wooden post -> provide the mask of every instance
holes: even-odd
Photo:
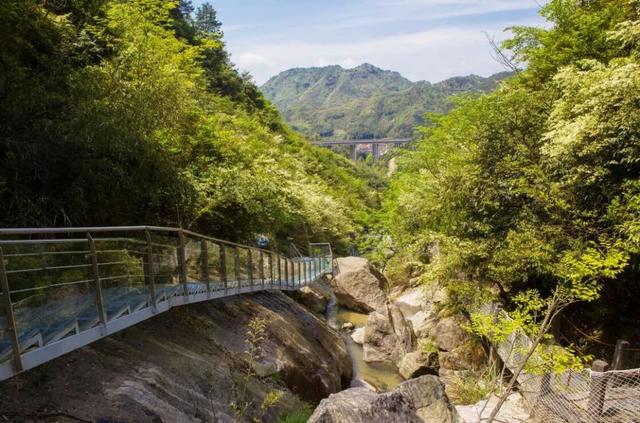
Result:
[[[89,250],[90,251],[92,275],[94,282],[94,288],[96,291],[96,299],[98,311],[99,318],[102,325],[106,326],[108,316],[106,314],[103,295],[99,273],[98,258],[94,240],[89,233],[86,234],[87,238]]]
[[[609,364],[601,360],[595,360],[592,365],[592,373],[591,378],[592,378],[588,402],[588,414],[593,422],[597,422],[602,413],[606,394],[606,371]]]
[[[259,252],[259,277],[261,281],[261,286],[263,290],[265,286],[265,280],[264,263],[265,265],[264,258],[264,253],[261,249]]]
[[[234,271],[236,280],[237,288],[238,293],[241,287],[241,283],[240,262],[239,249],[236,245],[236,247],[234,247]]]
[[[6,270],[5,261],[2,249],[0,247],[0,282],[2,290],[5,313],[10,333],[13,356],[13,360],[16,372],[21,372],[23,368],[21,357],[20,348],[17,330],[16,323],[13,311],[13,307],[10,295],[10,292]]]
[[[252,290],[253,290],[254,286],[253,281],[253,262],[252,251],[251,249],[247,249],[248,258],[247,259],[247,272],[249,282]]]
[[[146,255],[146,266],[144,266],[145,277],[148,281],[150,289],[151,301],[152,307],[156,308],[156,302],[157,300],[155,286],[155,277],[153,265],[153,248],[151,236],[149,231],[145,229],[146,247],[147,248]]]
[[[622,370],[626,369],[626,366],[628,362],[628,354],[630,346],[629,342],[625,340],[618,340],[616,344],[612,365],[612,370]]]
[[[207,289],[208,296],[211,292],[209,269],[208,245],[207,241],[203,239],[201,242],[201,274],[203,281],[206,285]]]
[[[295,271],[294,262],[290,259],[289,258],[288,263],[290,267],[290,281],[291,287],[295,288]]]
[[[179,276],[180,282],[183,286],[183,291],[184,295],[188,297],[189,293],[188,291],[187,278],[186,248],[186,241],[184,233],[181,229],[179,232],[178,263],[179,265]]]
[[[226,248],[225,244],[219,244],[219,263],[220,267],[219,272],[221,281],[224,287],[224,292],[226,297],[228,290],[227,272],[226,255]]]

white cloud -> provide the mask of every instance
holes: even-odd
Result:
[[[426,31],[381,37],[365,41],[353,42],[316,43],[303,41],[253,46],[254,50],[240,55],[237,63],[240,68],[250,70],[257,82],[261,85],[271,76],[292,67],[323,66],[330,64],[339,64],[348,68],[367,62],[386,69],[397,70],[411,80],[427,80],[435,82],[452,76],[472,73],[487,75],[503,70],[498,63],[493,60],[490,47],[484,34],[478,29],[450,28],[440,28]]]

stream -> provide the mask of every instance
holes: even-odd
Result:
[[[352,340],[351,333],[340,329],[345,322],[350,322],[357,328],[366,326],[368,315],[363,313],[355,312],[337,306],[335,297],[332,293],[327,308],[327,318],[330,325],[341,333],[352,361],[354,371],[352,385],[358,380],[362,380],[380,390],[385,391],[394,389],[398,384],[404,381],[393,364],[387,363],[368,363],[363,360],[363,347]]]

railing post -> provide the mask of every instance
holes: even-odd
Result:
[[[606,372],[609,364],[601,360],[596,360],[592,365],[591,383],[587,408],[589,417],[591,418],[594,423],[598,421],[601,416],[606,396]]]
[[[259,252],[259,277],[261,281],[262,290],[265,286],[265,280],[264,263],[265,265],[264,258],[264,253],[261,249]]]
[[[273,289],[274,272],[274,268],[273,263],[274,265],[273,256],[273,252],[269,252],[269,267],[270,285],[270,289]]]
[[[282,277],[281,260],[281,256],[278,254],[276,254],[277,265],[278,285],[281,290],[282,287]]]
[[[303,260],[302,262],[303,266],[303,283],[305,286],[307,281],[308,275],[307,266],[307,262]]]
[[[294,264],[292,260],[290,259],[287,260],[288,265],[290,268],[290,275],[289,282],[291,287],[294,288],[295,288],[295,273]]]
[[[246,250],[248,255],[247,260],[247,272],[248,278],[251,288],[252,292],[254,290],[253,275],[253,258],[252,251],[250,248]]]
[[[4,257],[2,249],[0,247],[0,281],[4,302],[5,312],[11,335],[11,340],[13,355],[13,360],[16,373],[23,370],[18,336],[16,324],[13,312],[13,307],[10,295],[10,292]]]
[[[203,281],[206,285],[207,289],[207,295],[211,294],[210,278],[209,273],[209,263],[208,248],[208,244],[206,240],[202,238],[201,243],[201,274]]]
[[[241,288],[241,282],[240,263],[239,250],[237,246],[235,246],[234,249],[234,270],[236,281],[237,287],[237,291],[239,292]]]
[[[220,257],[219,258],[220,268],[219,270],[220,278],[224,288],[224,293],[226,297],[228,290],[227,272],[226,255],[226,246],[222,242],[219,246],[219,253]]]
[[[302,279],[303,274],[303,270],[302,261],[298,261],[298,285],[300,288],[303,284],[303,277]]]
[[[147,248],[146,255],[146,266],[144,266],[145,277],[148,281],[150,289],[151,300],[151,304],[155,311],[157,300],[155,286],[155,277],[153,265],[153,248],[151,236],[149,231],[145,229],[146,247]]]
[[[284,261],[284,277],[285,285],[288,289],[289,285],[289,277],[288,260],[285,256]]]
[[[183,230],[180,230],[179,233],[178,262],[180,270],[179,276],[180,282],[183,286],[183,291],[185,296],[188,297],[189,294],[187,282],[187,274],[186,251],[186,241],[185,236]]]
[[[94,240],[89,233],[86,234],[87,238],[89,250],[90,251],[92,275],[94,281],[94,285],[96,292],[96,298],[100,323],[106,328],[107,321],[107,317],[104,304],[104,300],[100,277],[99,273],[98,258]]]

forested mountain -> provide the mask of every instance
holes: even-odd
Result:
[[[285,127],[278,113],[253,84],[230,64],[214,8],[206,4],[195,11],[189,1],[143,0],[91,0],[60,2],[8,0],[0,2],[3,24],[0,30],[0,181],[1,226],[166,224],[188,228],[230,239],[247,240],[262,232],[281,239],[290,235],[342,242],[353,228],[353,216],[375,203],[375,196],[352,163],[324,149],[315,148]]]
[[[338,66],[290,69],[272,78],[261,88],[266,97],[276,105],[287,122],[295,129],[312,138],[353,138],[412,137],[416,126],[423,123],[425,112],[443,112],[452,107],[447,97],[464,92],[488,92],[495,88],[496,82],[509,75],[503,73],[487,78],[476,76],[456,77],[434,84],[424,81],[413,83],[396,72],[386,71],[369,64],[364,64],[352,69],[344,69]]]

